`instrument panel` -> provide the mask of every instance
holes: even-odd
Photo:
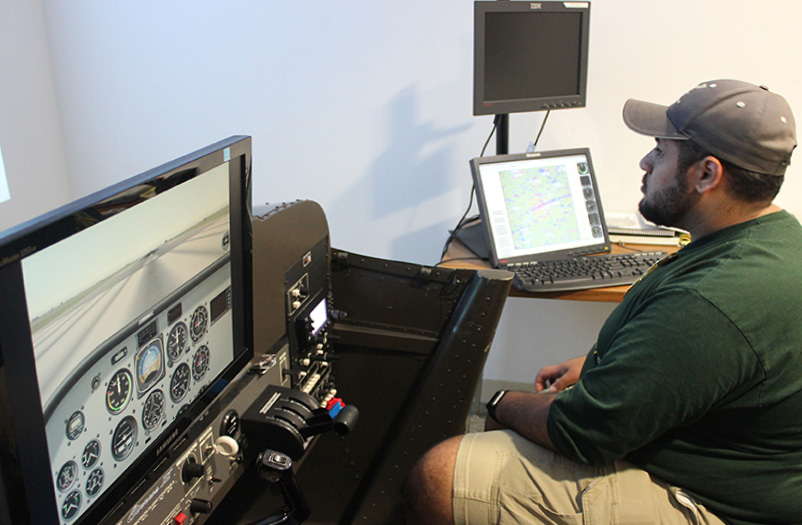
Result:
[[[53,476],[62,522],[68,522],[96,498],[155,440],[231,361],[232,323],[220,321],[231,315],[229,266],[224,264],[163,310],[140,322],[102,352],[102,356],[84,370],[68,392],[61,396],[46,425],[48,442],[57,446],[50,451]]]

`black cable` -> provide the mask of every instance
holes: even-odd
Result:
[[[547,110],[547,111],[541,124],[540,130],[539,131],[533,143],[532,150],[533,152],[536,147],[540,137],[544,129],[547,120],[550,114],[550,110]]]
[[[466,218],[472,207],[476,188],[473,183],[471,190],[468,207],[460,220],[445,242],[441,255],[441,259],[443,258],[451,243],[457,236],[459,232],[466,222]],[[484,156],[485,151],[493,135],[496,131],[498,122],[498,119],[496,118],[492,129],[484,145],[480,154],[480,157]]]
[[[474,184],[472,185],[468,207],[456,226],[447,239],[444,245],[441,255],[441,262],[451,243],[457,236],[462,228],[466,223],[466,218],[473,205],[473,201],[476,189]],[[498,114],[493,122],[493,127],[480,153],[480,157],[483,157],[492,137],[497,130],[499,119]],[[551,110],[547,110],[538,133],[533,143],[533,151],[536,146],[544,130],[548,118]],[[467,222],[474,221],[473,217]],[[456,259],[448,259],[451,260],[458,260]]]
[[[465,221],[467,216],[471,209],[473,205],[473,201],[475,193],[475,184],[473,184],[471,190],[468,208],[465,211],[465,212],[454,229],[449,236],[446,241],[441,254],[441,259],[443,258],[449,247],[451,243],[457,236],[459,232],[466,222]]]
[[[480,156],[481,157],[483,157],[486,149],[492,137],[497,129],[499,118],[498,114],[494,119],[493,123],[494,123],[493,127],[490,134],[487,139],[481,151]]]

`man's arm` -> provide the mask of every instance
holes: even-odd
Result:
[[[514,430],[531,441],[553,450],[555,449],[548,435],[547,426],[549,408],[557,392],[561,391],[577,382],[586,357],[579,357],[559,364],[545,367],[538,372],[535,383],[536,394],[510,391],[506,393],[495,409],[496,420],[489,416],[486,422],[485,430],[493,430],[507,428]]]
[[[535,393],[508,391],[495,409],[496,420],[494,425],[491,420],[485,429],[491,430],[495,428],[508,428],[515,431],[524,437],[535,443],[552,450],[556,450],[548,434],[547,423],[550,406],[557,394],[546,391]]]

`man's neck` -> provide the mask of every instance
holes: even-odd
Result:
[[[743,210],[742,206],[726,208],[718,208],[708,211],[708,213],[696,213],[691,212],[686,218],[688,224],[683,228],[690,232],[692,239],[697,240],[727,227],[742,223],[780,211],[780,207],[772,203],[767,206],[761,207],[751,210]]]

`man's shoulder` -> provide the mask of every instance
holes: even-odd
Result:
[[[788,272],[795,273],[802,279],[802,264],[798,264],[802,258],[802,226],[794,216],[782,210],[781,211],[721,230],[696,244],[693,243],[679,253],[675,269],[687,271],[718,273],[733,273],[744,278],[766,275],[770,277],[780,277]]]
[[[676,256],[665,262],[640,283],[634,285],[625,301],[637,309],[659,305],[672,307],[679,303],[685,304],[685,310],[698,302],[708,303],[717,309],[722,309],[732,313],[733,307],[751,310],[754,304],[764,304],[768,310],[775,310],[774,303],[781,305],[793,305],[790,310],[798,312],[797,298],[802,295],[802,227],[796,219],[785,211],[757,221],[753,221],[681,249]]]

